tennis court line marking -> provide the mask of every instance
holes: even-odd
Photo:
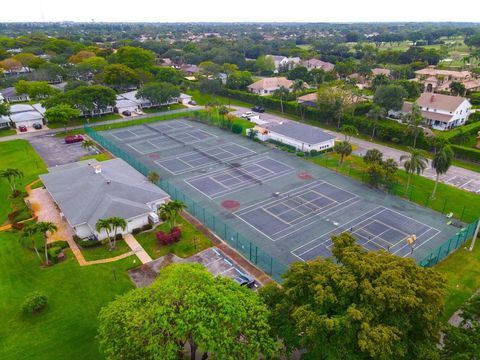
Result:
[[[423,232],[422,235],[426,233],[431,230],[435,231],[433,232],[435,233],[420,244],[419,245],[414,247],[414,251],[415,250],[419,248],[425,244],[430,241],[441,232],[437,229],[432,227],[429,227],[429,229]],[[394,254],[402,250],[409,245],[405,244],[402,248],[398,249]],[[410,254],[408,253],[404,255],[400,255],[403,257],[406,257]]]
[[[310,241],[297,247],[297,248],[291,250],[292,253],[324,237],[327,234],[332,233],[337,229],[335,229],[326,232]],[[384,211],[385,208],[383,206],[379,206],[369,211],[369,213],[375,211],[375,214],[369,216],[364,220],[367,220],[379,214]],[[349,227],[346,225],[351,223],[355,221],[364,216],[366,214],[362,214],[351,220],[345,223],[343,226]],[[313,247],[302,253],[300,254],[302,255],[307,252],[323,244],[324,244],[325,241]],[[338,229],[340,226],[339,224]]]

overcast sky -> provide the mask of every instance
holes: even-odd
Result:
[[[58,21],[137,22],[344,22],[431,21],[480,22],[480,0],[457,0],[453,1],[439,0],[305,0],[298,1],[286,0],[136,0],[23,0],[17,1],[0,0],[0,22],[43,21]]]

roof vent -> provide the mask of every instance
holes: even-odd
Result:
[[[109,186],[111,184],[111,180],[107,180],[106,182]]]
[[[95,165],[94,166],[94,173],[96,174],[100,174],[102,172],[101,167],[101,165],[99,164]]]

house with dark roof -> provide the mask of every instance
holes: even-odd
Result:
[[[254,127],[258,132],[257,138],[263,141],[273,140],[287,145],[294,146],[298,151],[309,152],[313,150],[318,151],[323,151],[333,147],[336,137],[321,130],[320,128],[293,121],[286,121],[281,123],[272,123],[265,125],[262,127]]]
[[[0,90],[0,94],[5,102],[13,102],[30,101],[29,95],[25,94],[17,94],[17,93],[14,87],[9,87]]]
[[[97,232],[96,227],[97,220],[113,217],[119,217],[125,219],[127,226],[123,233],[130,233],[133,229],[140,228],[149,222],[149,217],[155,217],[151,214],[156,212],[161,205],[169,200],[169,195],[146,179],[142,174],[138,172],[124,161],[119,158],[101,162],[94,160],[87,160],[55,167],[49,169],[49,173],[40,176],[45,187],[61,211],[63,216],[73,229],[76,235],[83,239],[94,236],[101,240],[107,237],[105,231]]]

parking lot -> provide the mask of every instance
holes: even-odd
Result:
[[[78,161],[81,157],[92,154],[89,151],[81,147],[81,142],[72,144],[66,144],[63,138],[59,138],[51,135],[43,135],[29,138],[28,140],[37,152],[46,163],[48,167],[62,165]]]

